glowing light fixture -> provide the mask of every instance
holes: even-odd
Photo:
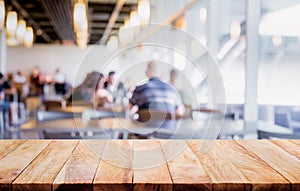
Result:
[[[28,27],[27,26],[26,31],[24,38],[24,46],[27,48],[31,48],[33,44],[33,40],[34,36],[32,27]]]
[[[14,37],[16,32],[17,26],[17,13],[14,11],[10,11],[9,13],[8,11],[6,22],[6,27],[7,33],[8,35],[13,37],[13,35]]]
[[[119,44],[118,39],[116,36],[111,36],[108,41],[107,44],[107,49],[112,52],[113,51],[114,51],[118,48]]]
[[[137,26],[141,24],[141,21],[137,12],[136,11],[132,11],[130,14],[130,25],[133,26]]]
[[[121,43],[124,44],[129,43],[133,40],[134,36],[134,31],[133,29],[135,28],[129,27],[120,27],[119,34],[119,38]]]
[[[0,0],[0,29],[1,31],[4,26],[5,16],[5,4],[3,0]]]
[[[200,21],[205,22],[207,18],[207,9],[203,7],[201,9],[200,7],[199,13]]]
[[[74,5],[73,16],[74,24],[74,28],[76,35],[76,42],[78,46],[80,49],[84,49],[87,47],[88,37],[88,26],[87,13],[87,9],[86,5],[83,1],[79,1]]]
[[[141,21],[141,24],[148,24],[150,20],[150,1],[148,0],[140,0],[138,4],[138,15]]]
[[[22,45],[24,38],[26,31],[26,21],[24,20],[19,20],[18,25],[18,27],[16,33],[17,38]]]
[[[86,6],[84,2],[77,2],[74,7],[74,10],[73,15],[75,31],[85,30],[87,27],[87,21]]]
[[[240,22],[236,21],[235,21],[233,22],[232,23],[230,29],[230,37],[233,38],[238,39],[240,37],[241,33],[241,27]]]
[[[282,43],[282,37],[280,36],[273,36],[272,38],[272,42],[275,47],[280,47]]]

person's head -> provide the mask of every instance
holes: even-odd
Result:
[[[33,72],[31,72],[35,75],[38,75],[40,72],[40,68],[37,66],[36,65],[33,69]]]
[[[98,78],[96,86],[96,90],[99,89],[100,89],[104,88],[104,84],[105,80],[104,75],[101,73],[100,73]]]
[[[178,70],[174,69],[172,69],[170,73],[170,82],[173,84],[175,84],[177,80],[179,74]]]
[[[17,73],[18,76],[22,76],[22,74],[20,70],[18,70]]]
[[[3,84],[4,80],[4,77],[2,73],[0,71],[0,84]]]
[[[114,84],[116,80],[115,79],[115,71],[110,71],[108,75],[108,80],[106,81],[110,84]]]
[[[60,68],[58,68],[60,67],[56,68],[55,73],[59,73],[60,72]]]
[[[148,78],[152,78],[157,77],[155,78],[160,78],[160,73],[158,65],[159,64],[154,61],[150,61],[147,66],[146,73],[146,74]]]

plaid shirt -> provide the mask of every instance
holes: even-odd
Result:
[[[136,87],[130,100],[129,100],[132,105],[136,105],[141,109],[150,109],[148,108],[164,111],[166,111],[172,114],[175,114],[177,108],[180,102],[180,97],[178,93],[173,86],[169,84],[164,82],[157,78],[151,78],[146,84],[139,86]]]

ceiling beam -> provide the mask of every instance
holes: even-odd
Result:
[[[118,0],[117,4],[116,4],[114,9],[109,19],[108,23],[104,32],[101,40],[102,42],[106,42],[106,41],[108,37],[108,36],[112,30],[113,27],[116,21],[123,6],[125,2],[125,0]]]
[[[73,2],[69,0],[68,1],[54,0],[48,1],[50,0],[40,0],[43,9],[51,24],[52,24],[55,31],[62,41],[74,41],[75,43],[75,36],[73,26],[72,14]]]
[[[117,3],[117,0],[88,0],[89,3],[93,3],[106,4],[113,4]],[[138,3],[138,0],[126,0],[126,4],[135,5]]]
[[[41,36],[45,41],[49,43],[52,42],[51,38],[44,32],[36,21],[30,16],[26,10],[22,8],[22,7],[17,0],[11,0],[12,5],[15,7],[22,16],[23,17],[27,19],[29,23],[31,23],[34,29],[37,30],[41,30],[42,32]]]

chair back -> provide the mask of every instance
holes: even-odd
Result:
[[[290,128],[292,128],[290,124],[291,124],[291,117],[289,113],[275,113],[275,124],[278,125]]]
[[[46,129],[48,130],[44,130],[41,137],[39,138],[50,139],[107,139],[111,138],[111,135],[108,135],[105,130],[99,129],[79,129],[81,130],[75,129],[60,129],[62,130]]]
[[[66,101],[62,99],[63,100],[48,100],[44,102],[46,112],[47,111],[48,111],[54,108],[65,108],[66,106]]]
[[[37,116],[37,120],[38,122],[49,121],[59,119],[68,119],[76,117],[80,117],[75,113],[71,112],[62,112],[48,111],[44,111],[38,110],[36,116]]]

